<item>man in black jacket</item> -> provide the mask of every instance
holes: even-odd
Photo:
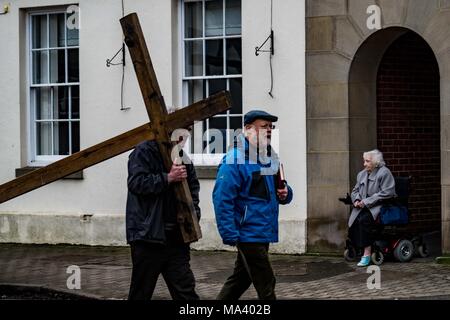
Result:
[[[190,245],[184,243],[177,221],[176,200],[172,184],[187,179],[198,218],[200,220],[199,195],[200,186],[192,164],[182,165],[173,164],[169,173],[164,168],[162,158],[157,143],[153,141],[147,141],[138,145],[129,157],[128,166],[128,195],[126,209],[126,225],[127,241],[130,245],[133,268],[129,295],[128,299],[133,300],[151,299],[159,274],[162,274],[173,300],[198,300],[199,298],[195,291],[195,279],[190,267]]]

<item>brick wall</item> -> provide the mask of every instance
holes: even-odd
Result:
[[[387,165],[395,176],[406,176],[411,175],[413,179],[412,190],[410,200],[411,222],[410,229],[417,231],[440,230],[441,202],[440,175],[440,111],[439,72],[437,63],[431,50],[421,37],[412,32],[402,36],[391,45],[386,52],[380,64],[377,82],[377,130],[378,148],[383,152]]]

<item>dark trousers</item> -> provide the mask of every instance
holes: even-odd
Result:
[[[128,300],[146,300],[151,299],[156,285],[159,274],[162,274],[173,300],[198,300],[199,298],[195,291],[195,279],[190,267],[190,248],[188,244],[180,243],[168,243],[167,245],[147,243],[142,241],[135,241],[131,244],[131,253],[133,268],[130,288]]]
[[[269,260],[268,254],[269,244],[265,243],[241,243],[237,245],[238,251],[233,274],[227,279],[220,292],[217,298],[219,300],[238,300],[245,291],[253,284],[260,300],[276,300],[275,289],[276,280]]]
[[[348,233],[353,245],[358,248],[364,248],[373,244],[379,232],[377,226],[369,209],[364,207],[359,213],[357,217],[350,228]]]

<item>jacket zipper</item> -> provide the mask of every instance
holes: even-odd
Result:
[[[241,220],[240,224],[241,224],[242,226],[245,221],[247,213],[247,210],[248,206],[246,205],[245,207],[244,214]]]

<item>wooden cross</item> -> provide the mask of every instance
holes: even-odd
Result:
[[[0,203],[4,202],[67,176],[116,156],[132,149],[141,142],[147,140],[155,140],[159,147],[166,170],[170,171],[172,165],[171,152],[175,142],[170,141],[170,134],[176,129],[189,127],[196,121],[200,121],[231,108],[231,101],[229,93],[225,91],[211,96],[205,99],[168,115],[164,100],[159,87],[139,21],[135,12],[124,17],[120,20],[126,43],[128,47],[148,114],[151,122],[74,154],[56,162],[1,185],[0,186]],[[196,241],[201,238],[201,232],[187,181],[185,180],[174,185],[175,194],[177,199],[177,219],[185,242],[188,243]]]

